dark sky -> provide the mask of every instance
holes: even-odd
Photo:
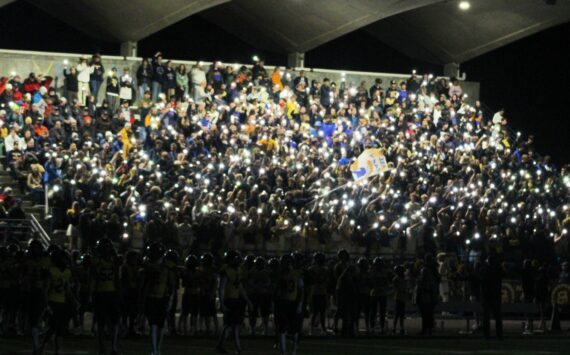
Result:
[[[567,49],[570,37],[570,24],[566,23],[523,39],[462,64],[461,70],[466,72],[468,80],[479,81],[481,85],[481,98],[492,109],[504,108],[513,128],[535,135],[538,149],[544,155],[552,155],[555,160],[561,163],[569,162],[570,146],[567,135],[570,131],[570,114],[567,106],[570,102],[570,53]],[[286,65],[286,55],[259,50],[199,16],[192,16],[165,29],[139,42],[139,55],[148,56],[160,49],[168,57],[181,59],[212,60],[221,60],[225,62],[250,62],[254,53],[264,58],[267,64]],[[118,54],[120,45],[97,40],[75,30],[24,1],[18,1],[0,9],[0,48],[89,53],[97,51],[103,54]],[[421,72],[441,73],[442,67],[414,60],[371,37],[364,31],[355,31],[306,53],[305,65],[309,67],[388,72],[409,72],[414,68]]]

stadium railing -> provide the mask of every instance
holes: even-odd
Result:
[[[0,49],[0,76],[6,76],[13,74],[19,74],[23,80],[31,72],[52,76],[54,80],[52,85],[60,89],[63,85],[63,79],[64,59],[68,65],[77,65],[77,60],[83,54],[16,50]],[[309,80],[316,79],[321,81],[326,77],[337,83],[346,82],[358,86],[362,81],[366,81],[368,86],[372,86],[376,78],[382,78],[384,87],[388,87],[391,80],[402,81],[410,77],[412,73],[391,73],[356,71],[304,67],[302,68],[293,68],[294,73],[293,77],[301,70],[305,71]],[[107,71],[114,67],[118,68],[118,75],[120,75],[123,67],[129,67],[131,75],[135,73],[142,60],[142,57],[125,57],[102,54],[102,62]],[[463,81],[461,84],[464,92],[468,94],[470,100],[475,100],[479,98],[479,82]],[[188,72],[194,64],[202,64],[204,69],[213,63],[206,61],[172,59],[173,65],[184,64]],[[230,65],[237,69],[243,65],[250,68],[253,64],[233,63],[224,62],[223,65]],[[265,65],[266,70],[270,73],[276,67],[271,65]],[[104,84],[99,94],[100,100],[104,97]],[[435,76],[439,78],[450,79],[444,76]]]
[[[11,243],[15,243],[19,244],[27,241],[31,236],[31,224],[29,220],[23,219],[2,219],[0,222],[0,244],[7,245]]]

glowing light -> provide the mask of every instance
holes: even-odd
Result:
[[[470,9],[471,5],[469,1],[461,1],[458,6],[460,7],[458,8],[464,11],[465,11]]]

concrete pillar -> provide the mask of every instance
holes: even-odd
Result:
[[[461,76],[460,73],[460,65],[457,63],[449,63],[444,65],[444,75],[451,78],[453,77],[457,77],[457,78]]]
[[[120,55],[124,57],[136,57],[137,55],[137,42],[135,41],[127,41],[121,43],[120,51]]]
[[[295,52],[288,54],[288,58],[287,62],[288,66],[294,69],[297,68],[304,68],[304,59],[305,53]]]

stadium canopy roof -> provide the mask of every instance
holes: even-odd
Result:
[[[253,45],[266,50],[287,54],[303,53],[350,32],[363,28],[371,35],[413,58],[437,64],[460,63],[517,40],[550,27],[570,21],[570,0],[471,0],[469,10],[459,10],[459,0],[130,0],[126,1],[108,0],[60,0],[56,1],[34,0],[0,0],[0,6],[15,1],[27,1],[80,30],[98,38],[119,42],[135,42],[189,16],[198,14]]]

